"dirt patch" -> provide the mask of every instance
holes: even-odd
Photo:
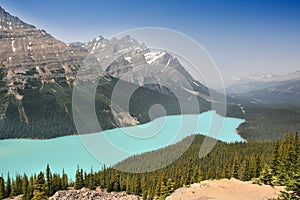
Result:
[[[267,185],[261,185],[253,184],[249,181],[245,182],[235,179],[223,179],[219,180],[209,180],[203,181],[199,183],[193,184],[189,187],[185,187],[177,189],[174,193],[167,197],[167,200],[266,200],[271,198],[275,198],[281,193],[279,192],[285,189],[281,186],[272,187]]]

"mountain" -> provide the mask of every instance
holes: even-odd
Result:
[[[209,101],[210,99],[208,88],[195,79],[190,75],[176,58],[165,51],[152,51],[144,44],[137,41],[129,35],[119,39],[115,37],[109,40],[105,39],[101,36],[98,37],[88,42],[87,44],[83,45],[96,58],[101,61],[106,58],[114,58],[112,62],[107,62],[107,65],[102,66],[103,70],[108,74],[114,77],[155,90],[163,94],[171,96],[176,96],[184,99],[191,98],[191,96],[196,96],[202,100]]]
[[[0,54],[0,138],[50,138],[73,134],[77,133],[73,122],[72,109],[72,92],[74,85],[74,81],[79,69],[83,67],[89,60],[89,56],[93,51],[92,42],[86,44],[80,43],[67,44],[56,39],[46,32],[24,22],[8,13],[4,9],[0,8]],[[148,112],[151,106],[155,104],[160,104],[166,108],[166,114],[179,114],[181,110],[177,99],[137,85],[113,77],[103,71],[100,77],[95,98],[96,114],[103,130],[121,126],[133,125],[151,120]],[[129,110],[122,105],[118,105],[119,109],[114,113],[111,112],[111,96],[115,86],[120,80],[124,87],[138,89],[132,94],[123,93],[124,97],[129,95],[130,101]],[[92,72],[88,72],[85,81],[94,81],[89,79],[91,75],[94,76]],[[187,107],[187,113],[194,113],[196,109]],[[101,67],[100,61],[93,60],[97,67]],[[119,45],[123,45],[128,38],[126,36]],[[99,42],[105,42],[104,38],[98,38]],[[134,45],[130,40],[128,45]],[[110,51],[109,46],[107,46],[106,51]],[[208,109],[203,105],[201,109]],[[189,105],[188,100],[185,100],[187,105]]]
[[[280,104],[289,103],[293,104],[300,105],[300,70],[295,72],[281,75],[268,74],[264,74],[260,75],[261,74],[251,75],[246,78],[241,78],[237,79],[236,83],[233,84],[226,88],[231,97],[247,100],[253,103],[258,103],[269,104],[273,103]]]
[[[153,51],[144,44],[129,36],[107,39],[100,36],[86,43],[79,42],[67,44],[56,39],[46,32],[24,22],[8,13],[0,7],[0,42],[1,46],[0,53],[0,139],[11,138],[50,138],[73,134],[77,133],[73,120],[72,107],[72,94],[77,73],[82,72],[85,84],[93,82],[98,75],[99,79],[95,97],[96,114],[103,130],[110,129],[116,127],[128,126],[146,122],[166,114],[197,114],[211,109],[210,96],[208,92],[208,88],[193,78],[180,63],[177,58],[165,51]],[[246,139],[253,140],[270,140],[283,137],[285,130],[298,131],[300,126],[300,113],[296,110],[288,108],[283,109],[250,104],[246,101],[241,101],[234,98],[228,98],[227,115],[231,117],[238,117],[247,120],[238,129],[239,133]],[[113,102],[117,109],[112,111],[112,96],[117,83],[127,90],[118,90],[118,96],[122,95],[121,101]],[[156,104],[162,105],[167,113],[156,113],[153,117],[149,112],[150,108]],[[87,133],[99,131],[87,125]],[[122,102],[122,98],[129,99],[129,107]],[[83,87],[81,98],[85,98],[86,91]],[[199,108],[194,106],[195,101],[199,104]],[[90,65],[96,68],[85,69]],[[132,93],[128,90],[137,89]],[[85,109],[80,111],[86,113]]]

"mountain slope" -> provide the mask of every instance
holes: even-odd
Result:
[[[258,103],[269,104],[273,103],[280,104],[289,103],[293,104],[300,105],[300,70],[295,72],[282,75],[270,75],[272,74],[262,75],[250,76],[244,79],[239,79],[236,83],[229,86],[227,90],[232,97],[250,101],[254,103]]]
[[[80,47],[77,43],[68,45],[54,38],[49,34],[30,25],[11,15],[0,7],[0,42],[1,48],[0,87],[0,138],[50,138],[77,133],[73,123],[72,110],[72,94],[73,84],[77,71],[82,65],[88,53],[88,49]],[[105,75],[100,77],[98,88],[95,100],[97,115],[103,129],[107,129],[119,126],[125,126],[134,124],[150,120],[147,108],[153,104],[161,104],[166,107],[167,113],[172,114],[179,113],[178,103],[176,99],[160,94],[149,89],[143,88],[137,90],[131,100],[130,113],[125,113],[125,117],[130,120],[120,121],[124,118],[124,114],[118,118],[118,113],[113,117],[110,107],[111,94],[118,79],[113,78]],[[124,85],[128,84],[130,88],[132,84],[124,82]]]
[[[190,75],[176,58],[165,51],[160,51],[156,52],[149,49],[142,43],[140,43],[130,36],[125,36],[122,38],[113,38],[109,40],[100,36],[82,46],[87,48],[92,55],[97,58],[100,62],[108,57],[114,59],[106,65],[102,65],[102,69],[108,74],[114,77],[133,83],[150,88],[164,94],[171,96],[175,96],[186,99],[192,96],[196,96],[201,99],[206,101],[210,100],[208,88],[195,79]]]
[[[293,104],[300,105],[300,79],[298,80],[294,80],[286,81],[278,83],[273,83],[273,85],[263,89],[251,91],[247,93],[241,94],[232,95],[233,97],[251,101],[251,102],[256,103],[263,103],[267,104],[274,103],[280,104],[289,103]]]

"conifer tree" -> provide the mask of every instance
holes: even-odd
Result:
[[[50,194],[50,196],[54,194],[56,190],[57,191],[62,189],[62,180],[59,174],[54,173],[52,176],[52,187],[51,185],[52,190],[52,194]]]
[[[46,169],[46,192],[47,196],[51,196],[53,194],[52,183],[52,175],[51,170],[49,164],[47,164]]]
[[[4,199],[5,195],[5,182],[3,178],[4,177],[0,177],[0,199]]]
[[[130,182],[130,178],[128,174],[126,177],[126,184],[125,182],[126,186],[126,193],[129,194],[131,193]]]
[[[232,177],[238,179],[239,178],[238,169],[239,171],[238,161],[238,157],[239,156],[235,155],[233,163],[232,172],[231,178]]]
[[[47,200],[45,181],[44,174],[43,172],[40,172],[34,182],[34,194],[32,200]]]
[[[256,155],[255,166],[256,167],[255,172],[255,177],[258,178],[259,177],[261,172],[262,172],[262,161],[260,155]]]
[[[78,190],[79,189],[83,188],[84,186],[83,174],[83,170],[78,167],[80,166],[78,166],[76,171],[75,180],[74,188]]]
[[[28,189],[28,178],[26,174],[24,172],[22,183],[22,189],[23,199],[27,200],[28,198],[28,191],[27,193]]]
[[[68,187],[68,176],[65,172],[63,168],[62,175],[62,181],[61,185],[62,183],[61,188],[62,190],[66,190]]]
[[[32,175],[29,179],[27,192],[26,196],[28,200],[30,199],[31,200],[33,198],[34,188],[34,178]]]
[[[5,197],[10,197],[11,191],[11,181],[9,173],[8,172],[7,178],[5,190]]]
[[[226,161],[223,169],[222,176],[222,177],[227,178],[229,179],[230,177],[229,165],[228,161]]]
[[[255,156],[252,154],[250,158],[249,163],[250,177],[253,178],[257,178],[256,173],[256,165]]]
[[[274,145],[273,155],[272,162],[270,168],[271,166],[272,173],[275,177],[276,176],[279,174],[280,161],[279,148],[279,142],[276,142],[275,147]]]
[[[244,165],[243,172],[243,176],[242,180],[245,181],[249,181],[251,179],[251,175],[250,164],[249,159],[248,161],[249,158],[245,160]]]
[[[96,188],[96,185],[94,175],[92,167],[91,170],[88,176],[88,188],[92,189],[92,190]]]
[[[14,179],[12,179],[11,188],[10,198],[15,197],[17,194],[17,187],[16,183]]]

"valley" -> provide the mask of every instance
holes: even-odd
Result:
[[[299,187],[300,169],[300,140],[298,134],[300,127],[300,72],[296,71],[281,75],[271,74],[256,74],[245,77],[235,77],[235,81],[225,87],[227,94],[208,87],[203,80],[197,80],[175,53],[162,49],[158,50],[129,35],[109,38],[98,36],[86,42],[63,42],[44,30],[27,23],[0,7],[0,186],[0,199],[17,197],[24,200],[63,199],[156,199],[235,199],[243,199],[243,195],[234,192],[224,193],[229,188],[244,191],[250,199],[278,198],[283,199],[300,199]]]

